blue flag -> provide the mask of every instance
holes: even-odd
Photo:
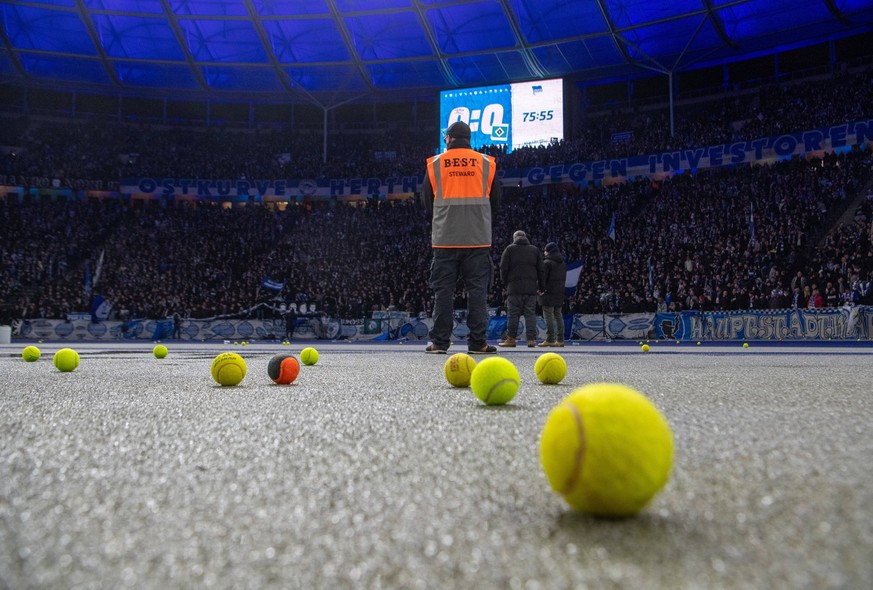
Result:
[[[565,296],[574,296],[580,278],[583,267],[583,261],[576,261],[567,263],[567,273],[565,283]]]
[[[285,286],[285,281],[280,282],[272,280],[267,277],[263,277],[261,287],[272,290],[279,291],[283,290]]]
[[[609,227],[607,231],[607,235],[611,240],[616,241],[616,220],[615,213],[613,213],[611,219]]]

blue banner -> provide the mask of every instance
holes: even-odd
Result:
[[[542,167],[500,170],[501,183],[506,186],[535,186],[563,183],[585,183],[641,177],[659,178],[677,173],[731,165],[769,163],[801,155],[814,156],[873,144],[873,119],[751,140],[689,148],[680,150],[615,159],[571,163]],[[408,176],[314,179],[265,179],[243,180],[186,178],[128,178],[121,181],[121,192],[127,194],[150,195],[157,197],[220,199],[235,198],[261,200],[301,200],[307,197],[340,197],[357,196],[363,198],[374,195],[407,194],[418,192],[424,177],[420,174]]]
[[[873,317],[868,307],[855,306],[851,307],[816,309],[795,309],[703,312],[687,311],[676,313],[657,312],[655,319],[655,331],[658,338],[681,340],[820,340],[866,338],[871,332],[870,322]]]

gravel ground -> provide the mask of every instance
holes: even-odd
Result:
[[[0,588],[424,588],[428,589],[701,588],[873,588],[873,406],[870,346],[698,346],[659,343],[647,354],[632,343],[576,346],[560,350],[570,370],[562,385],[539,385],[532,368],[541,350],[500,351],[517,365],[522,377],[520,393],[507,407],[484,407],[468,389],[453,389],[441,375],[445,356],[422,354],[423,344],[314,343],[322,357],[290,386],[273,385],[266,375],[267,362],[276,351],[297,353],[304,344],[201,345],[168,342],[169,357],[153,359],[150,344],[76,344],[83,361],[74,373],[59,373],[50,358],[64,344],[42,343],[43,357],[29,364],[19,357],[25,343],[0,346]],[[549,410],[577,386],[594,381],[621,381],[643,392],[663,411],[674,431],[677,457],[669,483],[642,514],[622,521],[601,520],[572,512],[549,487],[539,463],[538,437]],[[248,363],[248,375],[239,387],[218,387],[209,376],[211,359],[224,349],[241,353]]]

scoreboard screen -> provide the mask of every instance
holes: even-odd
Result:
[[[505,145],[508,153],[520,147],[543,145],[564,138],[563,93],[563,79],[558,79],[545,80],[462,89],[445,90],[440,92],[441,133],[455,121],[463,121],[471,127],[471,146],[475,149],[489,145]]]

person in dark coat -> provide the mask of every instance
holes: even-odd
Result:
[[[564,347],[564,324],[562,312],[564,300],[564,294],[567,272],[567,267],[562,254],[555,242],[550,242],[545,246],[544,269],[544,288],[539,297],[539,302],[542,307],[546,328],[546,340],[538,345],[540,347]]]
[[[537,331],[536,314],[536,294],[544,289],[543,279],[544,269],[543,255],[537,247],[531,244],[524,231],[519,230],[513,233],[513,243],[506,247],[500,260],[500,275],[506,291],[507,321],[507,336],[498,345],[502,347],[515,347],[518,330],[519,317],[523,314],[525,319],[525,329],[528,347],[536,346]]]

